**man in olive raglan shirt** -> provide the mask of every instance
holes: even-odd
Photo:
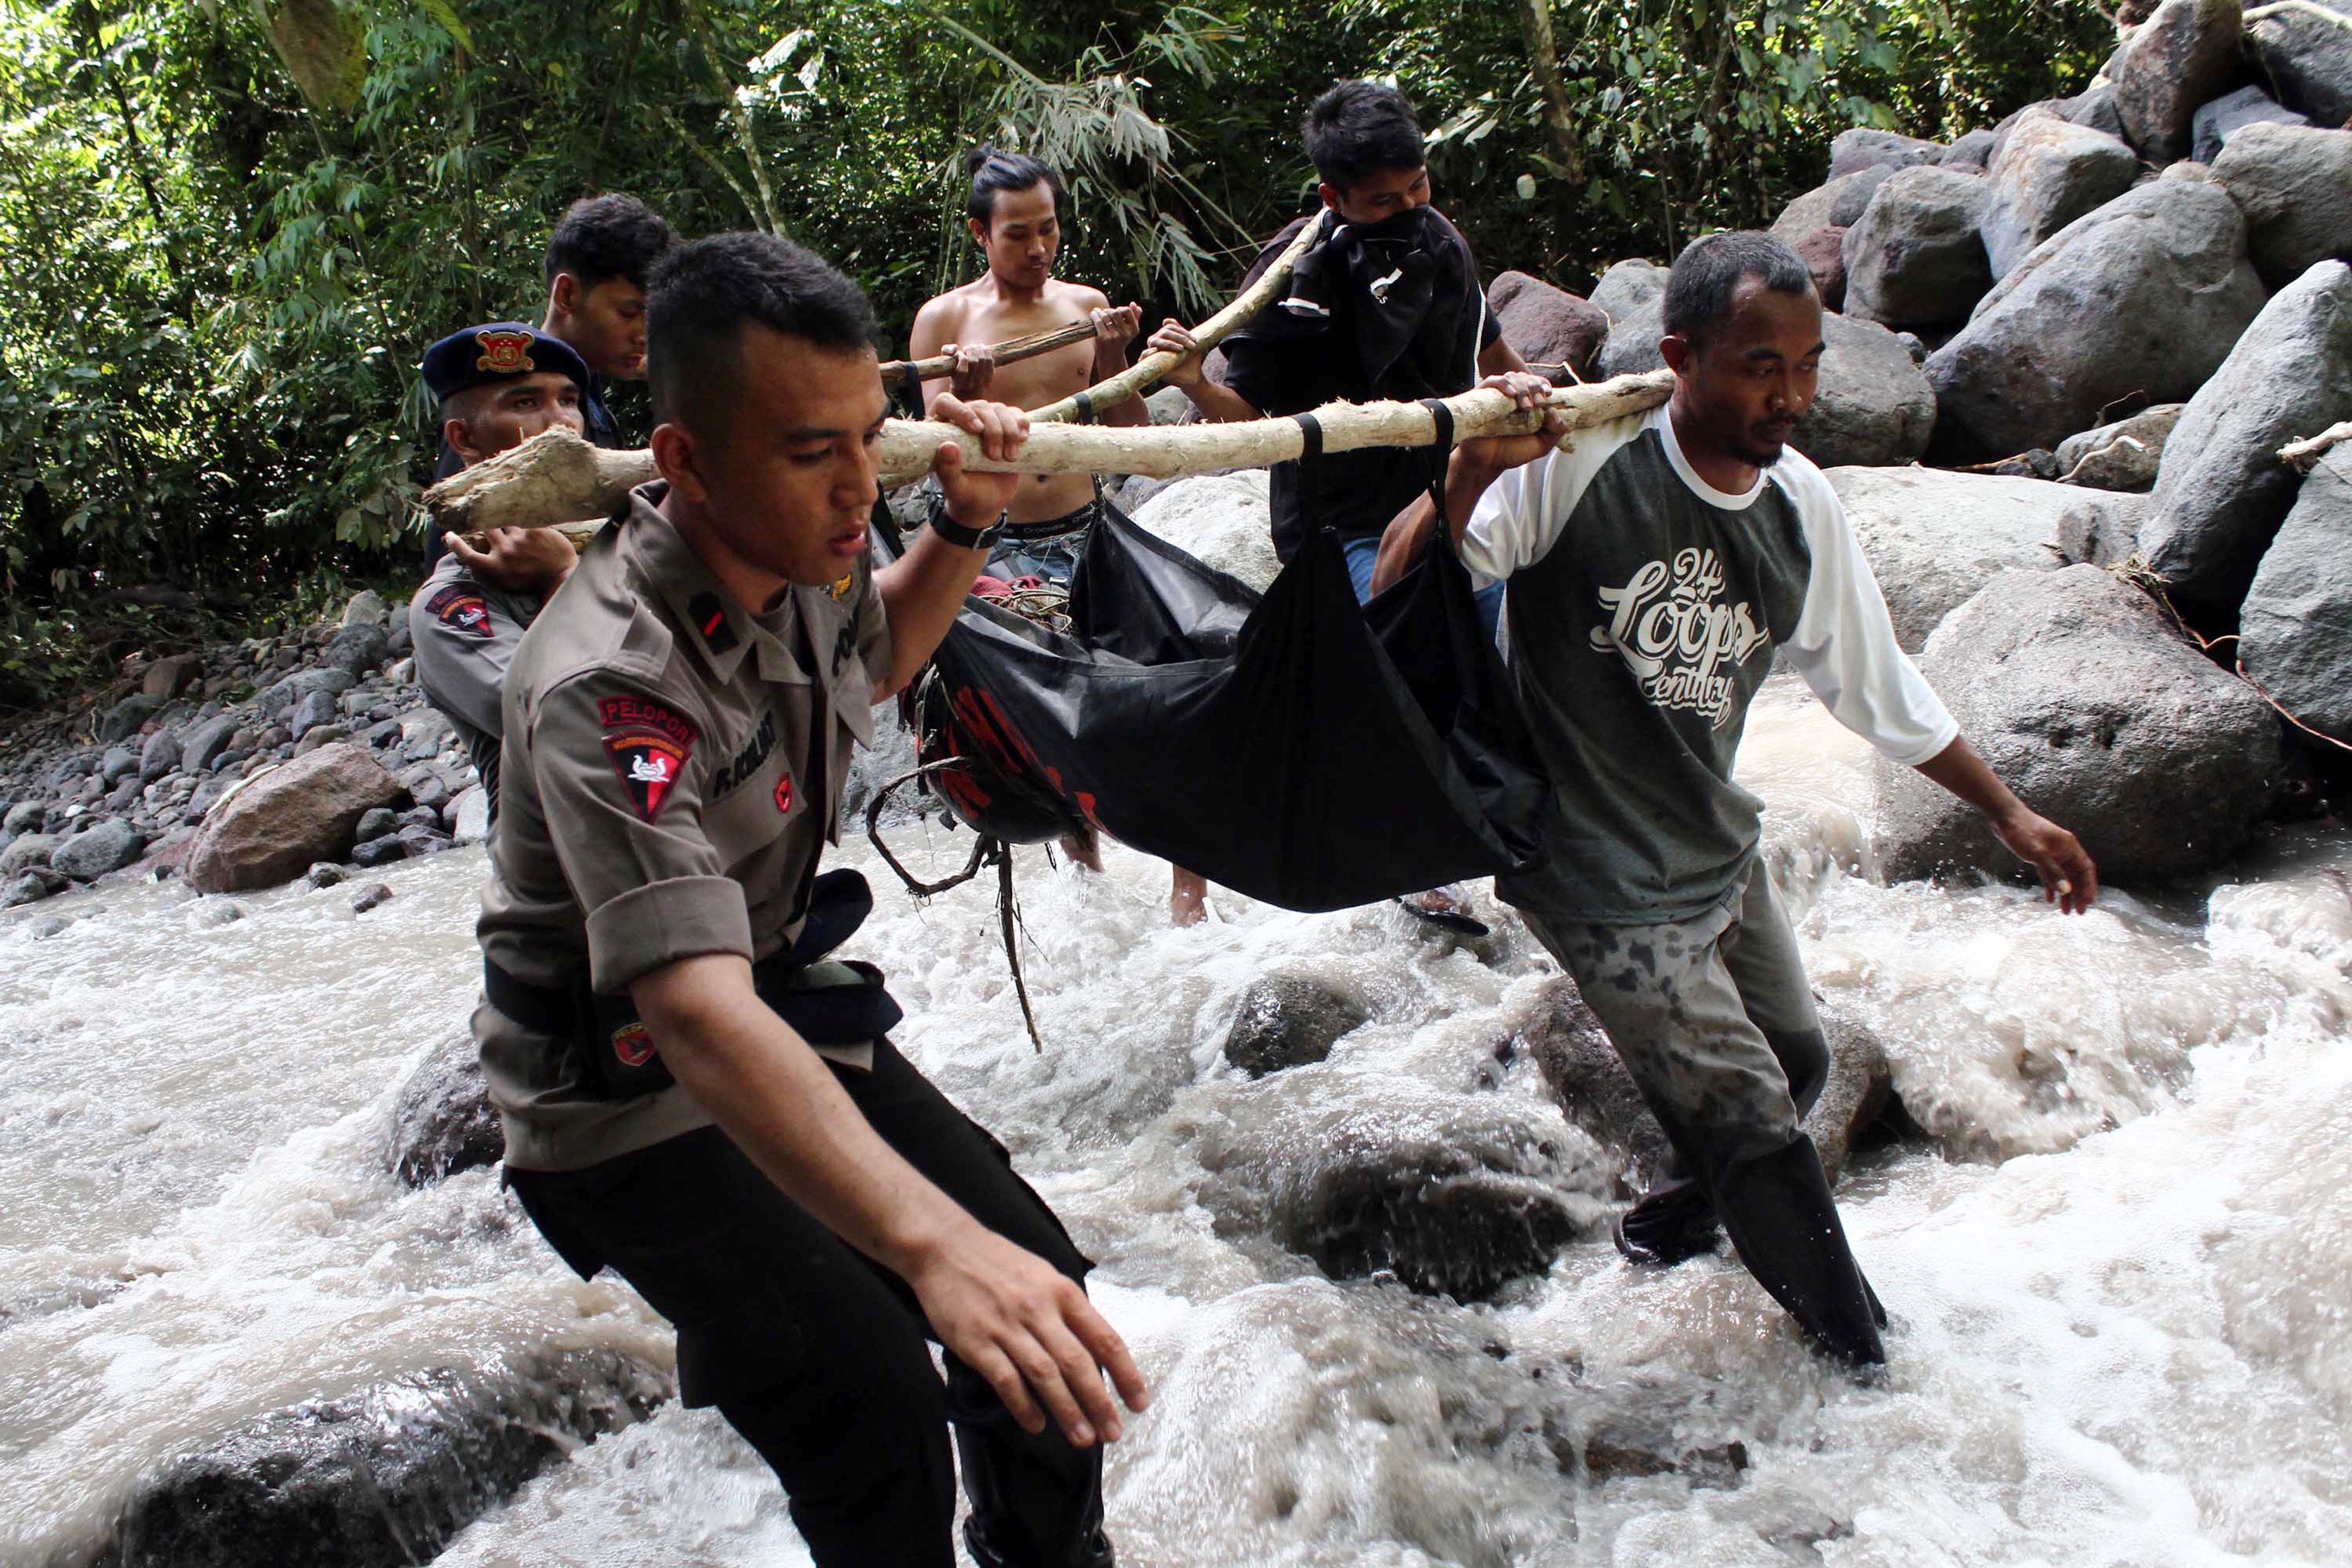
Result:
[[[1712,1249],[1721,1227],[1750,1270],[1825,1348],[1856,1364],[1882,1362],[1884,1314],[1852,1256],[1803,1117],[1827,1076],[1829,1053],[1790,926],[1758,855],[1760,802],[1732,779],[1746,710],[1779,653],[1843,724],[1979,809],[2070,914],[2096,896],[2095,870],[2074,835],[2031,810],[1992,774],[1897,643],[1883,598],[1834,492],[1814,465],[1783,444],[1813,397],[1822,344],[1821,307],[1803,263],[1770,235],[1734,232],[1696,241],[1674,265],[1666,291],[1662,350],[1677,381],[1668,405],[1559,439],[1556,419],[1539,434],[1465,444],[1451,461],[1447,521],[1474,575],[1507,581],[1513,682],[1552,779],[1556,820],[1544,859],[1496,886],[1574,978],[1674,1145],[1675,1165],[1614,1227],[1619,1248],[1636,1263],[1671,1264]],[[1379,581],[1393,580],[1434,530],[1434,507],[1424,500],[1396,521],[1382,547]]]

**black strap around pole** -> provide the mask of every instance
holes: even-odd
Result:
[[[1450,463],[1454,426],[1454,412],[1441,398],[1428,398],[1418,401],[1432,414],[1435,429],[1435,441],[1431,449],[1429,492],[1437,511],[1437,537],[1451,541],[1451,530],[1446,516],[1445,483]]]
[[[1318,527],[1317,498],[1318,477],[1324,447],[1323,433],[1318,419],[1311,413],[1301,413],[1292,417],[1302,432],[1302,451],[1297,462],[1300,517],[1303,534],[1311,538],[1311,531]]]

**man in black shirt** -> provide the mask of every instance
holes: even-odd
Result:
[[[586,365],[586,376],[578,388],[583,433],[595,445],[615,448],[629,444],[603,398],[606,379],[642,380],[646,373],[645,281],[651,268],[677,241],[669,225],[632,195],[614,193],[572,203],[551,235],[545,263],[548,291],[540,332],[565,342]],[[436,482],[464,469],[467,461],[444,440],[434,476]]]
[[[1324,235],[1295,267],[1288,292],[1226,340],[1223,384],[1208,378],[1196,359],[1169,373],[1206,420],[1223,422],[1294,414],[1329,402],[1449,396],[1470,390],[1486,375],[1526,371],[1524,360],[1500,339],[1465,240],[1433,204],[1421,131],[1410,104],[1391,88],[1360,80],[1339,83],[1317,100],[1304,120],[1304,139],[1327,212],[1295,221],[1269,242],[1244,283],[1263,272],[1308,222],[1324,221]],[[1429,453],[1381,447],[1324,457],[1307,516],[1297,463],[1277,464],[1269,475],[1273,536],[1278,558],[1290,560],[1316,527],[1339,532],[1360,599],[1366,598],[1383,529],[1427,486],[1432,471]],[[1152,350],[1188,351],[1194,342],[1183,325],[1169,319],[1150,340]],[[1499,590],[1480,599],[1490,632],[1500,615]]]

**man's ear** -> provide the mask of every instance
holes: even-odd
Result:
[[[570,315],[579,310],[583,294],[578,278],[568,271],[558,271],[551,282],[549,295],[551,315]]]
[[[699,470],[700,451],[689,428],[676,420],[658,424],[652,433],[650,444],[659,473],[679,495],[696,505],[709,505],[709,494]]]
[[[1685,373],[1686,367],[1694,364],[1696,354],[1688,340],[1680,334],[1673,334],[1663,338],[1660,342],[1660,350],[1667,367],[1679,376]]]
[[[454,417],[444,420],[441,430],[441,436],[459,456],[467,467],[486,460],[487,455],[473,444],[468,421]]]
[[[1336,212],[1339,209],[1344,195],[1338,188],[1327,182],[1318,182],[1318,193],[1324,205]]]
[[[981,220],[968,217],[966,221],[967,229],[977,246],[984,251],[988,244],[990,236],[990,225]]]

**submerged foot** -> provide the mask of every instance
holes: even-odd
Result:
[[[1171,924],[1179,928],[1199,925],[1205,917],[1206,882],[1204,878],[1179,868],[1173,872],[1169,906]]]

